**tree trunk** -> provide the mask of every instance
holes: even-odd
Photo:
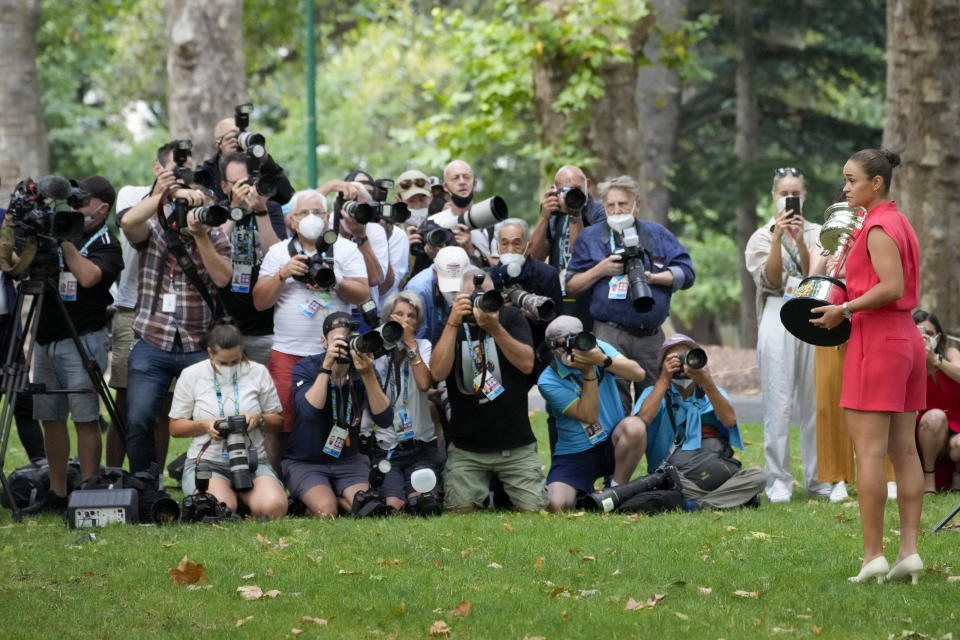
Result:
[[[48,152],[44,117],[36,66],[36,45],[35,36],[40,10],[39,0],[0,0],[0,58],[6,60],[4,71],[0,76],[0,131],[0,207],[6,207],[10,193],[21,179],[28,177],[38,180],[48,171]]]
[[[755,83],[756,63],[750,3],[745,0],[738,0],[736,7],[737,41],[735,153],[741,167],[749,167],[756,161],[758,133],[758,103]],[[757,338],[757,326],[755,302],[755,285],[745,266],[745,250],[748,240],[757,227],[756,199],[751,189],[740,188],[741,194],[737,211],[737,232],[738,260],[741,289],[739,333],[740,346],[744,348],[755,347]]]
[[[676,153],[676,142],[680,113],[680,90],[678,73],[654,62],[654,64],[640,68],[637,75],[638,94],[637,98],[638,120],[641,129],[642,143],[641,149],[646,181],[646,218],[667,226],[670,201],[669,190],[666,184],[668,178],[665,171],[674,161]],[[689,6],[689,0],[652,0],[651,4],[658,26],[668,31],[675,29],[681,15]],[[655,61],[660,47],[660,39],[657,33],[653,33],[642,50],[649,61]]]
[[[641,137],[637,119],[636,89],[637,85],[636,62],[632,61],[623,63],[605,63],[594,71],[604,82],[604,96],[589,100],[585,111],[590,115],[577,133],[575,143],[598,159],[587,171],[595,184],[608,178],[626,174],[644,183]],[[573,70],[572,66],[547,54],[534,62],[534,99],[536,116],[542,130],[541,139],[544,146],[554,145],[567,136],[570,126],[579,126],[568,116],[555,112],[552,106],[560,92],[567,86]],[[635,56],[639,55],[653,22],[652,15],[634,24],[632,32],[626,45]],[[553,0],[545,3],[553,13],[561,13],[569,0]],[[551,171],[558,168],[548,159],[543,172],[552,176]]]
[[[244,101],[246,92],[242,23],[243,0],[170,0],[168,5],[167,90],[171,137],[176,138],[190,138],[193,142],[193,157],[197,163],[214,154],[213,131],[218,121],[232,115],[236,104]]]
[[[956,198],[960,190],[960,5],[946,0],[889,0],[887,4],[887,77],[886,118],[883,145],[901,153],[902,166],[894,170],[892,195],[911,222],[917,234],[920,248],[920,307],[937,314],[946,332],[955,336],[960,335],[960,268],[960,199]]]

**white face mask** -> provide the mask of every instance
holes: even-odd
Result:
[[[619,214],[608,216],[606,220],[607,223],[610,228],[617,232],[623,232],[623,230],[633,225],[635,221],[632,210],[630,213]]]
[[[230,365],[230,366],[214,363],[217,374],[219,378],[231,381],[235,373],[239,374],[240,365]]]
[[[785,210],[786,204],[786,195],[777,199],[776,204],[777,211]],[[803,209],[804,199],[805,198],[801,197],[799,199],[800,203],[800,207],[801,213]]]
[[[315,241],[321,234],[324,228],[324,222],[321,216],[309,214],[299,221],[298,226],[297,233],[303,238],[310,241]]]
[[[449,306],[453,307],[452,306],[458,294],[457,292],[441,292],[442,296]]]
[[[426,219],[428,212],[428,208],[423,208],[419,209],[410,209],[410,216],[405,224],[411,225],[418,228]]]
[[[499,257],[500,261],[504,266],[511,277],[516,277],[519,273],[525,261],[526,257],[524,254],[510,253],[501,253]],[[515,267],[511,268],[513,265],[517,265]]]
[[[694,381],[689,378],[674,378],[671,383],[675,385],[681,389],[685,389],[689,387]]]

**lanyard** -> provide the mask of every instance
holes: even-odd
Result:
[[[221,386],[215,370],[213,373],[213,378],[220,417],[225,418],[225,414]],[[239,393],[238,378],[238,374],[235,370],[233,374],[232,379],[234,394],[234,401],[235,415],[240,415]]]
[[[406,409],[408,400],[409,382],[410,368],[409,361],[405,361],[401,375],[401,370],[399,364],[395,362],[392,356],[388,359],[387,380],[387,387],[386,391],[392,407],[395,405],[398,399],[402,400],[400,407]],[[396,374],[393,376],[389,375],[392,373]]]
[[[79,253],[86,258],[88,248],[96,241],[101,238],[106,239],[108,232],[106,226],[102,226],[99,231],[88,239],[84,245],[80,248]],[[62,249],[58,248],[58,253],[60,270],[64,271],[65,265],[63,258]]]
[[[800,271],[800,261],[796,252],[792,251],[785,237],[781,237],[781,244],[787,253],[789,258],[789,262],[787,266],[788,272],[803,275]]]
[[[257,253],[257,247],[255,231],[252,227],[245,227],[235,226],[231,233],[233,246],[233,253],[232,262],[242,264],[254,264],[260,261]]]
[[[486,359],[483,336],[478,336],[478,343],[481,353],[479,363],[475,354],[475,345],[472,340],[469,325],[463,322],[470,359],[471,369],[474,381],[474,391],[479,390],[482,386],[486,378],[486,370],[485,361]],[[476,382],[481,373],[483,376],[478,383]]]
[[[559,236],[559,246],[558,265],[560,272],[565,269],[571,255],[570,250],[569,216],[564,215],[563,218],[562,224]]]
[[[329,393],[331,397],[333,422],[335,426],[340,426],[344,423],[348,429],[351,423],[352,403],[352,398],[349,392],[349,380],[346,385],[347,391],[345,392],[346,398],[346,407],[345,414],[342,421],[338,409],[338,396],[341,391],[331,380]]]

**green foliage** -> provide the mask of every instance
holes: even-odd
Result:
[[[738,275],[738,261],[739,251],[735,242],[730,236],[706,229],[703,233],[694,233],[688,236],[681,233],[680,240],[693,258],[696,277],[694,286],[689,289],[679,291],[672,296],[670,308],[671,315],[687,325],[692,324],[695,318],[711,314],[721,323],[735,323],[739,312],[740,286]],[[719,218],[715,212],[700,213],[701,218]]]

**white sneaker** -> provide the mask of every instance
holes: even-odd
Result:
[[[888,491],[887,500],[897,500],[897,483],[892,481],[887,483],[887,489]]]
[[[834,503],[841,502],[848,499],[848,493],[846,489],[846,485],[844,481],[835,483],[829,495],[829,501]]]
[[[768,493],[768,498],[771,503],[785,503],[791,501],[791,492],[784,489],[776,489],[769,494]]]

